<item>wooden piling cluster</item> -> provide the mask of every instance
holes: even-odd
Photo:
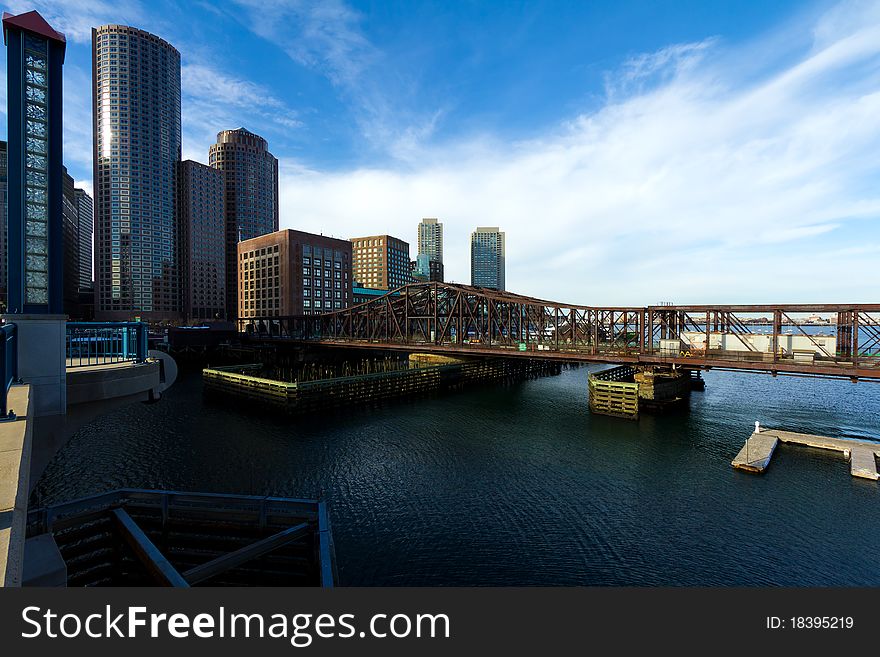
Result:
[[[639,385],[634,379],[637,370],[629,366],[622,366],[590,374],[588,379],[589,393],[589,405],[591,412],[629,419],[639,419]]]
[[[637,371],[634,376],[635,382],[639,384],[639,397],[644,400],[649,400],[655,402],[668,402],[681,400],[690,394],[691,379],[689,372],[684,370],[670,370],[666,368],[659,372],[654,366]]]
[[[323,409],[373,403],[481,382],[518,380],[531,377],[559,373],[560,365],[536,360],[478,359],[462,359],[426,354],[412,354],[409,369],[328,378],[314,381],[287,382],[256,376],[262,369],[261,364],[239,365],[203,369],[203,380],[206,391],[289,413],[306,413]]]
[[[591,411],[595,413],[637,420],[641,409],[659,413],[678,406],[687,400],[692,389],[703,390],[704,384],[702,378],[686,370],[673,370],[667,367],[659,368],[652,366],[620,366],[589,375],[589,402]]]

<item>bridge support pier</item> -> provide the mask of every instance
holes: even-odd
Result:
[[[641,412],[661,412],[685,405],[692,389],[702,389],[702,379],[692,375],[691,371],[661,366],[620,366],[589,375],[589,404],[591,412],[600,414],[637,420]]]

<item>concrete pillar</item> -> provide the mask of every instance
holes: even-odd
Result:
[[[34,417],[63,416],[66,412],[66,315],[32,314],[8,314],[3,316],[5,321],[16,325],[18,361],[18,377],[31,386],[31,394],[34,406]]]

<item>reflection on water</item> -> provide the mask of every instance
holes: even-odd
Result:
[[[35,494],[36,502],[59,501],[121,486],[326,498],[330,504],[342,585],[880,585],[880,485],[852,478],[842,456],[782,445],[764,477],[734,471],[729,464],[758,419],[766,426],[823,434],[880,439],[880,384],[709,372],[706,392],[693,394],[689,413],[644,417],[637,423],[587,413],[587,367],[509,386],[488,386],[366,409],[290,419],[247,414],[203,399],[199,375],[184,375],[159,404],[133,406],[108,414],[79,432],[49,467]]]

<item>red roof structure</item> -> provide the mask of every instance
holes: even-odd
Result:
[[[35,10],[18,15],[14,15],[7,12],[3,13],[2,21],[4,29],[4,44],[6,41],[6,31],[8,27],[14,27],[18,29],[27,31],[61,43],[62,45],[66,45],[66,39],[64,34],[53,29],[39,13]]]

